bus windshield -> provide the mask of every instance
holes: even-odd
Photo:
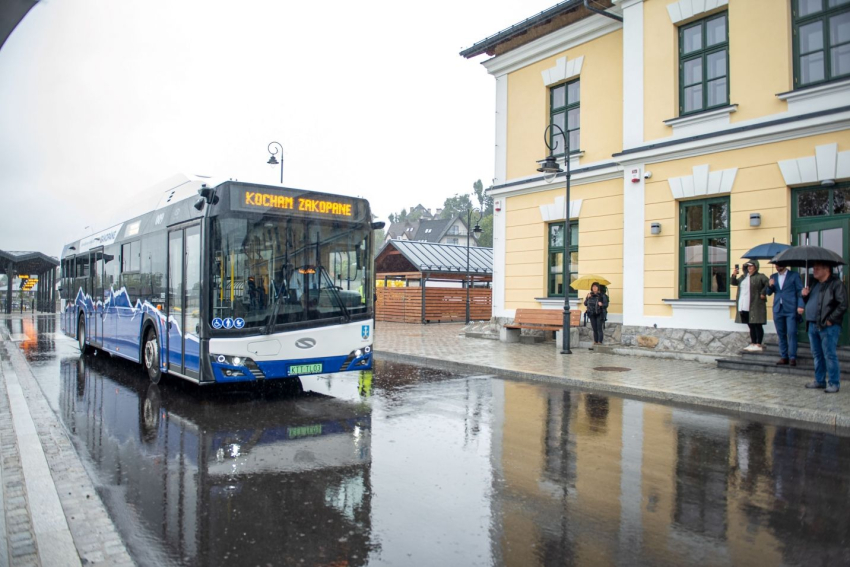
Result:
[[[255,330],[259,333],[272,332],[275,326],[310,321],[321,324],[320,320],[327,319],[329,324],[372,312],[370,224],[366,223],[350,223],[331,220],[248,213],[229,213],[212,219],[211,242],[212,254],[210,288],[213,318],[243,320],[245,329]]]

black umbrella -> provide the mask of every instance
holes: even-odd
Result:
[[[827,264],[833,267],[846,264],[845,260],[840,255],[826,248],[814,246],[798,246],[790,248],[774,257],[772,263],[776,265],[795,267],[805,267],[805,285],[808,286],[809,272],[809,264],[814,263],[822,263]]]
[[[843,265],[847,263],[840,255],[826,248],[815,246],[797,246],[780,253],[773,258],[772,262],[777,265],[796,267],[807,267],[812,263],[824,263],[832,266]]]

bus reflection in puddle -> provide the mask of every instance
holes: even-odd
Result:
[[[80,453],[89,460],[100,485],[101,496],[131,552],[140,563],[199,564],[364,564],[375,545],[371,540],[371,409],[365,404],[347,402],[304,391],[297,379],[270,389],[253,386],[240,390],[199,391],[188,384],[169,383],[158,386],[138,379],[138,368],[122,361],[83,357],[61,361],[60,413]]]

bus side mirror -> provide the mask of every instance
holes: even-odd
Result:
[[[375,230],[381,229],[385,227],[385,222],[383,221],[376,221],[378,222],[373,222],[371,223],[371,227],[374,231]]]

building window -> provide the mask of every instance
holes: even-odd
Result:
[[[792,0],[794,48],[794,87],[801,87],[830,81],[850,76],[850,0]]]
[[[449,238],[448,241],[449,244],[453,244],[455,245],[459,244],[459,239],[457,238]]]
[[[729,104],[728,51],[728,37],[727,12],[719,14],[679,27],[680,91],[680,115],[689,114]]]
[[[824,216],[846,215],[850,214],[850,184],[842,183],[829,188],[816,187],[811,189],[807,188],[798,189],[795,193],[794,200],[794,213],[796,218],[800,218]]]
[[[548,269],[547,274],[548,297],[564,297],[564,291],[565,235],[565,223],[548,224]],[[578,241],[578,221],[570,221],[570,243],[568,250],[570,257],[570,283],[578,278],[579,266]],[[577,297],[577,291],[568,287],[570,297]]]
[[[570,153],[578,152],[580,148],[580,82],[578,79],[571,82],[559,85],[550,89],[550,123],[558,126],[569,135]],[[564,155],[566,146],[562,135],[554,128],[550,128],[550,143],[555,155]]]
[[[728,297],[729,251],[729,197],[724,197],[704,200],[680,202],[680,297]]]

